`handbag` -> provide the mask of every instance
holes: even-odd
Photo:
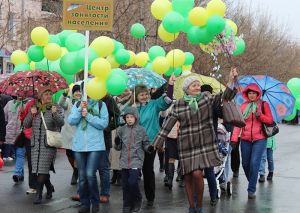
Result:
[[[237,127],[241,128],[246,126],[246,123],[244,119],[240,109],[236,104],[235,102],[222,99],[222,104],[223,122],[226,124],[230,124],[236,127]]]
[[[61,148],[63,144],[63,140],[62,136],[60,132],[52,131],[48,129],[42,112],[41,113],[41,117],[46,130],[46,134],[47,142],[48,146],[57,148]]]
[[[262,124],[264,132],[265,133],[267,137],[271,137],[279,133],[279,128],[277,124],[273,121],[273,123],[271,124],[266,124],[264,123]],[[265,103],[263,100],[262,105],[262,111],[263,115],[265,113],[264,108],[264,103]]]

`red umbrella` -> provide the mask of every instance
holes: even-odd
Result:
[[[35,70],[36,71],[31,71],[19,72],[14,74],[2,82],[0,84],[0,92],[4,93],[12,96],[25,97],[23,98],[32,97],[36,98],[40,89],[46,86],[50,86],[51,91],[54,93],[64,89],[68,88],[66,81],[61,75],[56,72],[45,71],[41,71]]]

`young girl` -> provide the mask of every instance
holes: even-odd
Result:
[[[115,149],[121,150],[120,163],[120,167],[122,170],[122,176],[123,198],[123,213],[135,212],[139,212],[141,208],[142,200],[142,195],[141,195],[138,183],[138,178],[142,168],[144,159],[144,151],[153,152],[154,150],[153,146],[149,146],[149,140],[146,133],[145,129],[139,125],[138,118],[138,113],[136,109],[132,107],[128,107],[124,113],[124,118],[126,125],[122,126],[117,132],[117,136],[115,140]]]

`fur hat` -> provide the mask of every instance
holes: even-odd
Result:
[[[195,76],[190,76],[188,77],[185,79],[184,79],[183,83],[182,88],[185,93],[187,93],[187,91],[189,87],[193,82],[198,81],[200,80]]]
[[[47,91],[52,91],[50,86],[49,85],[47,86],[41,87],[38,91],[38,99],[41,99],[42,95]]]

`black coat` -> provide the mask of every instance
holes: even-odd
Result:
[[[0,141],[5,141],[6,131],[6,125],[4,111],[2,106],[0,104]]]

